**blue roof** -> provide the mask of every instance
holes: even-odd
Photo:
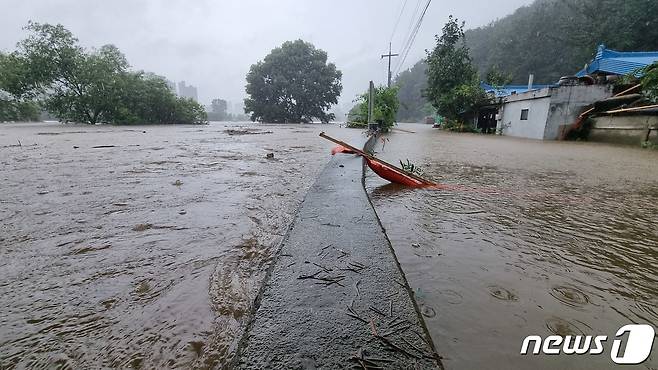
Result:
[[[658,51],[648,52],[621,52],[605,48],[605,45],[601,44],[598,48],[595,58],[582,70],[575,75],[579,77],[597,72],[602,73],[621,75],[625,75],[635,71],[640,68],[650,65],[658,61]]]
[[[548,87],[555,86],[553,85],[542,85],[538,84],[536,85],[532,85],[532,89],[528,90],[528,85],[506,85],[498,87],[493,86],[483,82],[481,82],[480,85],[486,92],[490,93],[494,93],[496,97],[505,97],[514,94],[520,94],[525,92],[530,91],[536,90]]]

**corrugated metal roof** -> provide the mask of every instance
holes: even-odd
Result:
[[[641,68],[654,63],[658,61],[658,51],[648,52],[621,52],[605,48],[605,45],[601,44],[598,48],[596,56],[585,68],[575,75],[579,77],[586,75],[601,72],[610,74],[625,75],[633,72]]]
[[[483,82],[481,82],[480,85],[487,93],[494,93],[496,97],[505,97],[514,94],[520,94],[528,91],[537,90],[555,85],[543,85],[537,84],[532,86],[532,89],[529,90],[527,85],[506,85],[498,87],[493,86]]]

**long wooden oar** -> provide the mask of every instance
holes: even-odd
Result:
[[[353,151],[357,154],[362,156],[370,160],[381,163],[381,164],[391,168],[426,185],[435,185],[435,183],[407,171],[384,161],[373,156],[363,151],[344,142],[326,135],[323,131],[318,135],[324,138],[335,143]]]

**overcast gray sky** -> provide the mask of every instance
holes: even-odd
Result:
[[[175,81],[184,80],[198,88],[200,102],[207,105],[215,96],[235,103],[244,98],[245,75],[251,65],[261,59],[273,48],[288,40],[301,38],[328,52],[329,58],[343,73],[343,92],[340,105],[347,107],[356,94],[366,89],[369,79],[381,84],[386,82],[386,61],[379,58],[386,51],[397,19],[403,13],[392,39],[394,52],[399,51],[411,27],[413,12],[424,4],[425,0],[161,0],[0,0],[0,49],[10,51],[25,34],[22,28],[30,19],[38,22],[61,23],[75,34],[86,47],[113,43],[123,51],[134,68],[154,72]],[[402,69],[407,68],[424,56],[424,50],[433,46],[434,37],[451,14],[466,22],[467,29],[480,26],[510,13],[520,6],[528,4],[533,0],[507,0],[489,1],[467,0],[433,0],[415,42]],[[393,61],[394,68],[400,59]]]

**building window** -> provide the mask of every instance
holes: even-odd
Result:
[[[528,120],[528,117],[529,109],[522,109],[521,111],[521,115],[520,120]]]

